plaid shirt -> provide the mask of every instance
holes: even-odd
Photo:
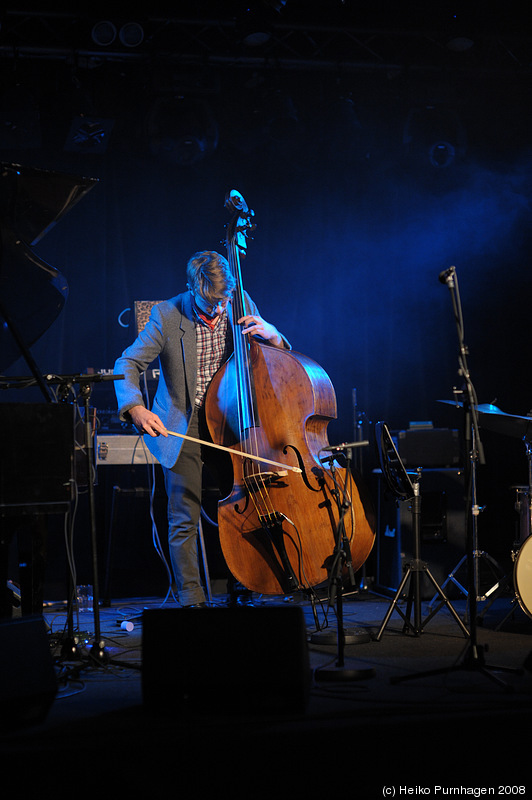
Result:
[[[203,318],[195,313],[197,352],[197,385],[195,403],[197,407],[202,407],[206,391],[214,375],[230,354],[232,347],[232,337],[228,322],[227,314],[225,311],[217,320],[216,324],[212,326]]]

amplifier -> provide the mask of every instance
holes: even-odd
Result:
[[[400,456],[406,466],[415,468],[420,467],[458,467],[461,463],[461,456],[460,439],[458,430],[452,429],[435,428],[417,429],[412,428],[404,431],[400,431],[396,433],[397,448]]]
[[[123,465],[146,464],[158,464],[157,460],[150,452],[146,446],[142,436],[138,435],[111,435],[107,436],[98,436],[96,447],[96,465]]]
[[[96,411],[97,423],[97,435],[106,437],[110,435],[116,434],[138,435],[137,430],[132,422],[128,422],[120,420],[118,408],[102,408],[98,407]]]

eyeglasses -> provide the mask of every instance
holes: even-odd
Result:
[[[227,296],[221,299],[217,300],[215,304],[210,304],[206,302],[206,300],[196,293],[193,293],[194,302],[201,311],[210,316],[214,316],[218,313],[222,313],[225,309],[231,299],[231,296]]]

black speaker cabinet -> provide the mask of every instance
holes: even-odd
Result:
[[[446,469],[424,469],[421,474],[420,489],[421,502],[420,525],[420,558],[425,562],[436,581],[441,586],[466,553],[466,513],[463,470],[451,468]],[[414,551],[413,520],[409,501],[397,501],[389,492],[383,477],[378,477],[377,548],[376,585],[382,589],[395,592],[401,581],[405,566],[412,559]],[[431,582],[424,576],[422,582],[422,592],[425,599],[433,598],[435,591]],[[449,595],[456,594],[451,583],[444,590]]]
[[[305,623],[302,609],[298,606],[242,607],[151,609],[143,612],[142,657],[142,685],[144,706],[155,711],[167,711],[173,714],[241,715],[303,713],[308,702],[310,672]]]
[[[461,465],[461,456],[459,431],[455,429],[441,429],[437,428],[417,429],[412,428],[407,430],[397,432],[396,437],[398,452],[405,466],[412,468],[422,467],[429,468],[457,467]]]
[[[57,693],[57,682],[44,621],[42,617],[16,619],[0,623],[0,649],[2,656],[0,663],[0,723],[3,731],[41,723],[45,719]]]
[[[2,445],[0,449],[0,507],[69,503],[73,495],[72,486],[74,455],[74,413],[72,405],[60,403],[0,403],[0,422],[2,429]]]

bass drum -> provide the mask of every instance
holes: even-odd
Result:
[[[520,549],[514,567],[514,586],[518,601],[522,609],[528,616],[532,617],[532,535],[524,543]]]

